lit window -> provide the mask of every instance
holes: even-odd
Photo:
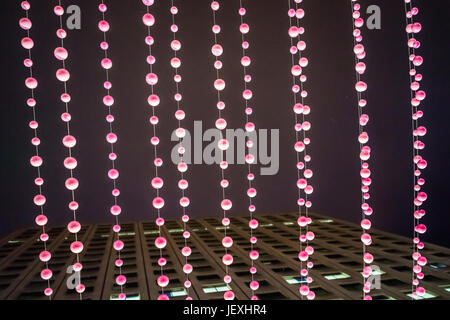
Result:
[[[296,276],[285,276],[283,277],[288,284],[296,284],[305,283],[307,282],[306,277]]]
[[[271,224],[261,224],[260,227],[270,227],[274,225],[270,223]]]
[[[21,243],[21,241],[19,240],[9,240],[8,243],[13,244],[17,243]]]
[[[141,300],[140,294],[139,293],[137,294],[129,294],[127,295],[125,300]],[[119,294],[113,294],[110,296],[110,300],[119,300],[118,295]]]
[[[203,292],[207,294],[212,293],[224,292],[232,289],[231,288],[229,285],[221,283],[217,283],[219,284],[214,284],[203,287]]]
[[[152,230],[150,231],[144,231],[144,235],[155,234],[159,234],[159,231],[157,230]]]
[[[185,288],[184,288],[181,287],[172,289],[166,294],[170,297],[175,297],[186,296],[187,294],[187,292]]]
[[[324,277],[328,280],[336,280],[350,278],[350,275],[349,275],[345,273],[336,273],[338,274],[333,274],[325,275]]]
[[[171,229],[170,228],[169,233],[180,233],[184,231],[183,229]]]
[[[435,269],[443,269],[448,267],[448,266],[442,263],[436,262],[438,263],[431,263],[430,266],[431,267]]]
[[[294,225],[294,223],[292,222],[283,222],[284,225]]]
[[[121,236],[134,236],[135,234],[135,232],[123,232],[118,234]]]
[[[445,289],[444,290],[448,291],[449,293],[450,291],[450,284],[446,284],[448,285],[439,286]]]
[[[331,223],[334,221],[331,219],[323,219],[318,221],[321,223]]]
[[[438,297],[433,293],[428,291],[423,295],[425,296],[418,296],[414,299],[416,300],[419,300],[435,298]],[[411,294],[407,294],[407,296],[413,298],[413,295]]]

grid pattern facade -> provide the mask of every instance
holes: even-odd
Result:
[[[234,281],[228,286],[222,281],[225,271],[221,259],[223,252],[221,241],[223,235],[221,221],[214,218],[194,219],[188,222],[192,237],[188,240],[193,252],[188,261],[195,267],[190,277],[192,284],[190,294],[193,299],[208,300],[222,300],[224,291],[232,289],[238,300],[247,300],[251,297],[249,268],[251,264],[248,254],[250,249],[248,219],[244,217],[232,217],[232,228],[226,232],[235,240],[230,252],[235,257],[229,272]],[[314,223],[309,227],[316,235],[314,242],[313,268],[310,273],[314,280],[310,287],[316,293],[317,300],[361,299],[362,293],[362,246],[360,240],[361,229],[358,225],[322,216],[311,214]],[[300,263],[297,257],[299,244],[297,218],[296,214],[258,216],[260,227],[253,233],[257,238],[260,257],[255,263],[258,271],[254,278],[261,284],[257,294],[260,300],[289,299],[301,299],[298,288],[305,279],[299,275]],[[40,278],[42,264],[37,257],[42,247],[37,229],[17,230],[0,241],[0,299],[49,299],[42,294],[47,283]],[[151,222],[138,223],[123,223],[120,235],[125,244],[121,257],[124,261],[123,273],[127,278],[125,289],[128,299],[155,299],[161,292],[155,281],[160,272],[157,262],[159,251],[153,244],[158,235],[156,225]],[[113,234],[111,224],[86,225],[78,235],[86,246],[80,257],[84,267],[81,273],[82,281],[86,288],[83,299],[101,300],[115,299],[120,291],[114,280],[118,274],[114,264],[116,253],[112,250]],[[373,299],[410,299],[411,288],[412,248],[410,239],[373,229],[371,250],[375,258],[374,264],[380,266],[381,288],[372,292]],[[50,239],[47,249],[53,254],[50,264],[53,274],[51,285],[54,291],[54,299],[74,300],[80,297],[66,284],[71,275],[70,268],[74,261],[68,249],[73,237],[63,226],[49,229]],[[424,268],[425,277],[421,283],[427,291],[425,299],[450,299],[450,249],[426,243],[423,253],[428,259],[428,264]],[[184,244],[182,221],[167,221],[162,230],[169,243],[163,253],[168,261],[164,273],[170,277],[170,283],[165,292],[172,299],[186,299],[186,292],[183,286],[185,279],[182,267],[185,260],[180,251]]]

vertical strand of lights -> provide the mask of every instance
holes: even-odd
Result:
[[[225,88],[226,85],[224,80],[220,78],[220,71],[223,67],[223,63],[219,58],[223,53],[223,47],[218,42],[218,35],[221,31],[221,27],[216,22],[216,12],[220,9],[220,5],[218,1],[212,1],[211,5],[213,20],[213,25],[212,30],[214,37],[214,43],[211,49],[212,54],[215,58],[214,65],[216,72],[216,78],[214,82],[214,87],[217,92],[217,100],[218,118],[215,124],[217,129],[221,131],[222,138],[218,142],[218,147],[221,151],[221,160],[220,164],[221,174],[221,179],[220,184],[222,191],[222,196],[221,207],[223,211],[223,215],[222,224],[224,228],[224,237],[222,240],[222,244],[225,250],[225,253],[221,260],[225,266],[225,271],[224,282],[227,284],[231,283],[232,278],[229,274],[229,267],[233,262],[233,256],[229,253],[228,249],[232,247],[233,241],[231,237],[227,235],[227,231],[230,225],[230,220],[227,216],[227,211],[231,210],[232,204],[231,200],[226,198],[226,189],[229,185],[229,181],[225,177],[225,171],[228,167],[228,163],[225,159],[225,151],[229,148],[229,143],[227,139],[222,137],[227,125],[227,121],[222,116],[222,112],[226,107],[225,103],[221,99],[221,93]],[[224,293],[224,300],[232,300],[236,297],[232,290],[229,290]]]
[[[155,41],[151,34],[151,28],[155,23],[155,18],[150,12],[150,7],[154,4],[154,0],[141,0],[146,8],[146,13],[142,16],[142,21],[147,30],[147,35],[145,38],[145,42],[148,47],[148,55],[146,60],[148,65],[148,72],[146,76],[146,81],[150,88],[150,94],[147,101],[152,111],[149,121],[152,126],[153,135],[149,142],[153,145],[154,153],[154,177],[151,182],[151,184],[155,191],[156,195],[153,200],[153,206],[157,211],[156,225],[157,225],[159,234],[155,241],[155,245],[159,250],[159,255],[158,264],[160,267],[160,274],[157,279],[157,283],[161,290],[161,294],[158,296],[158,300],[169,300],[169,296],[164,293],[164,289],[169,285],[169,277],[164,274],[164,267],[168,261],[163,256],[163,250],[167,245],[167,239],[162,234],[162,228],[165,222],[161,215],[161,210],[165,204],[164,199],[159,195],[164,183],[163,179],[158,176],[158,168],[163,165],[163,160],[158,155],[157,147],[160,141],[156,134],[156,128],[160,120],[156,115],[156,108],[160,103],[160,97],[155,92],[155,86],[158,81],[158,76],[153,70],[153,66],[157,59],[152,54],[152,47]],[[187,166],[185,162],[177,164],[180,171],[187,170]],[[180,66],[181,62],[179,59],[172,59],[172,66]]]
[[[187,224],[189,220],[189,216],[186,211],[190,203],[190,199],[185,195],[189,184],[185,177],[187,166],[184,166],[184,160],[183,158],[185,151],[183,144],[183,139],[186,134],[186,130],[181,126],[181,121],[185,119],[185,113],[181,106],[182,95],[180,92],[180,85],[182,78],[179,72],[180,61],[178,54],[182,47],[181,43],[177,38],[178,25],[176,23],[176,16],[178,13],[178,9],[175,5],[173,0],[170,1],[170,12],[172,20],[171,30],[173,34],[173,39],[171,42],[170,46],[173,51],[174,56],[171,61],[171,65],[174,70],[174,75],[173,79],[175,84],[175,91],[174,99],[177,109],[175,113],[175,118],[178,124],[178,127],[175,132],[179,140],[178,152],[179,154],[178,170],[180,174],[180,179],[178,182],[178,186],[181,192],[181,197],[179,202],[182,212],[184,246],[181,250],[182,255],[185,257],[185,263],[183,267],[183,271],[186,275],[186,279],[184,285],[187,291],[187,295],[186,300],[192,300],[190,294],[191,282],[189,276],[193,270],[193,266],[188,263],[188,257],[191,255],[192,251],[188,244],[188,240],[190,237]]]
[[[368,202],[370,198],[369,189],[372,181],[370,177],[371,173],[368,161],[370,158],[371,149],[368,144],[369,138],[368,134],[364,129],[369,121],[369,116],[364,112],[368,102],[363,98],[363,94],[367,89],[367,83],[361,80],[361,76],[366,72],[366,64],[362,61],[366,56],[364,45],[362,44],[363,38],[362,33],[360,28],[364,26],[364,21],[361,17],[360,12],[360,4],[355,0],[350,0],[352,17],[353,35],[353,49],[355,56],[355,67],[356,81],[355,88],[357,95],[358,102],[359,128],[359,134],[358,139],[360,147],[360,168],[362,200],[361,208],[362,212],[361,224],[362,230],[361,240],[363,245],[363,269],[362,273],[363,281],[363,300],[373,300],[370,295],[371,289],[371,283],[367,280],[373,272],[370,266],[374,259],[372,254],[368,252],[367,247],[372,244],[372,239],[369,233],[371,226],[371,221],[367,218],[372,215],[373,211]]]
[[[110,147],[110,152],[108,156],[111,164],[111,168],[108,172],[108,177],[112,180],[113,184],[112,197],[113,195],[113,204],[110,208],[110,213],[114,216],[115,224],[113,227],[113,231],[115,235],[115,240],[113,243],[113,247],[117,253],[117,259],[115,260],[115,264],[119,271],[119,275],[115,279],[116,283],[120,288],[120,292],[118,298],[122,300],[126,299],[126,295],[124,292],[124,286],[127,280],[125,276],[122,273],[123,260],[121,258],[121,251],[124,247],[124,243],[120,238],[120,232],[121,228],[118,217],[122,212],[121,208],[118,204],[118,198],[120,194],[120,191],[117,187],[117,180],[119,176],[119,172],[116,166],[117,155],[114,149],[114,145],[117,141],[118,137],[114,132],[113,125],[115,118],[112,112],[112,107],[114,103],[114,99],[111,93],[112,83],[110,82],[109,71],[112,67],[113,63],[108,54],[109,46],[107,39],[107,34],[110,29],[110,25],[106,19],[107,4],[102,0],[98,7],[101,14],[101,19],[98,24],[98,28],[102,32],[103,38],[100,44],[100,49],[104,52],[104,56],[101,60],[101,66],[105,71],[105,80],[103,84],[107,94],[103,97],[103,103],[107,108],[108,112],[106,118],[109,131],[106,136],[106,140]]]
[[[255,124],[250,121],[250,117],[253,113],[253,109],[249,104],[253,96],[252,91],[248,88],[248,84],[251,82],[252,78],[250,74],[248,74],[248,68],[251,63],[251,59],[247,54],[247,49],[249,48],[249,44],[246,40],[246,35],[251,30],[248,24],[244,22],[244,17],[246,14],[246,9],[243,4],[243,0],[239,0],[240,7],[238,12],[240,17],[240,25],[239,29],[241,34],[242,48],[242,54],[241,63],[243,70],[244,89],[242,95],[245,105],[245,119],[246,143],[247,153],[245,157],[245,162],[247,163],[248,171],[247,177],[248,183],[247,195],[249,199],[249,205],[248,209],[250,218],[249,222],[250,234],[250,249],[249,256],[251,260],[251,265],[250,269],[251,279],[249,286],[251,290],[251,299],[256,300],[258,299],[255,293],[259,288],[259,282],[254,279],[257,269],[253,263],[259,258],[259,252],[255,249],[255,245],[257,242],[257,238],[252,234],[258,227],[258,222],[253,215],[256,209],[255,205],[253,203],[253,199],[257,194],[257,190],[253,187],[252,183],[254,180],[255,176],[252,172],[251,165],[254,163],[255,159],[250,149],[254,147],[254,142],[251,138],[251,134],[255,132]]]
[[[62,16],[65,11],[62,5],[62,0],[57,0],[58,5],[54,6],[54,12],[58,19],[59,28],[56,33],[61,45],[54,50],[54,56],[61,63],[61,67],[56,71],[56,77],[63,85],[63,92],[60,97],[64,107],[64,111],[61,116],[62,121],[66,124],[66,134],[63,138],[62,143],[67,149],[68,155],[64,161],[64,166],[69,172],[69,177],[65,182],[65,187],[70,191],[71,199],[68,206],[73,215],[73,220],[69,222],[67,227],[70,233],[74,235],[75,241],[71,242],[70,249],[76,256],[76,261],[73,265],[73,271],[77,272],[78,276],[76,290],[79,294],[80,300],[82,299],[82,294],[85,290],[85,286],[81,282],[81,271],[83,267],[80,261],[79,255],[84,249],[82,242],[78,240],[78,233],[81,229],[81,225],[77,220],[77,212],[79,205],[75,198],[75,191],[79,186],[79,182],[74,176],[74,170],[77,166],[77,161],[71,153],[77,142],[75,137],[71,133],[70,122],[72,118],[69,108],[69,104],[71,97],[68,91],[68,87],[67,83],[70,78],[70,73],[66,67],[66,61],[69,55],[64,46],[64,40],[67,36],[67,32],[63,28],[63,23]]]
[[[302,297],[312,300],[315,298],[315,293],[309,289],[309,285],[313,280],[309,273],[309,269],[312,269],[314,265],[310,258],[314,254],[314,250],[310,243],[315,237],[314,233],[308,229],[312,221],[308,214],[312,204],[308,197],[313,193],[314,189],[309,180],[313,175],[313,171],[307,167],[312,158],[307,151],[307,147],[312,141],[307,137],[307,133],[311,128],[311,123],[305,119],[310,114],[311,110],[309,106],[304,104],[309,92],[304,88],[308,77],[303,72],[309,63],[308,59],[303,54],[307,46],[305,41],[300,38],[305,33],[305,28],[301,26],[300,21],[305,17],[305,12],[299,5],[304,0],[295,0],[295,10],[289,10],[289,15],[290,19],[296,18],[296,25],[298,33],[297,38],[297,43],[291,43],[291,52],[294,56],[298,52],[298,64],[293,64],[291,72],[293,79],[293,90],[294,94],[300,93],[300,102],[296,99],[294,107],[295,121],[294,129],[296,133],[297,142],[300,142],[296,149],[298,157],[303,150],[303,160],[298,159],[297,164],[298,176],[297,185],[299,192],[298,204],[300,212],[298,223],[299,227],[299,238],[300,244],[299,259],[301,263],[301,269],[300,273],[304,284],[300,286],[299,291]],[[301,189],[304,193],[304,198],[301,197]],[[302,235],[302,228],[305,228],[305,233]],[[301,213],[304,206],[304,217]],[[306,264],[306,269],[303,265],[304,261]],[[305,245],[304,249],[302,248],[304,243]]]
[[[305,13],[298,5],[303,0],[295,0],[295,8],[293,8],[291,0],[288,0],[288,13],[290,25],[288,33],[290,37],[290,50],[292,66],[291,68],[293,100],[294,104],[293,108],[295,119],[294,128],[296,141],[294,148],[296,155],[296,159],[298,199],[297,201],[298,209],[299,241],[299,252],[298,256],[300,263],[300,273],[303,284],[299,287],[299,292],[302,299],[306,298],[312,301],[315,297],[315,293],[309,288],[309,284],[314,280],[309,275],[309,271],[314,265],[310,258],[314,251],[313,247],[308,244],[314,239],[314,233],[309,230],[309,224],[313,223],[309,215],[308,209],[312,206],[312,202],[308,199],[308,195],[313,194],[313,186],[309,184],[308,179],[312,178],[313,173],[311,169],[308,169],[307,164],[311,161],[311,157],[307,152],[307,147],[310,143],[310,139],[306,136],[306,132],[310,130],[311,126],[310,122],[306,121],[306,116],[310,114],[311,110],[309,106],[305,104],[305,99],[309,94],[304,88],[304,84],[307,80],[307,76],[303,72],[303,68],[307,67],[308,63],[308,59],[301,54],[306,48],[306,43],[300,39],[300,35],[304,34],[305,30],[300,24],[300,20],[304,17]],[[299,158],[303,152],[303,159]],[[298,63],[295,61],[298,57]]]
[[[40,168],[43,163],[39,148],[41,141],[38,135],[38,123],[36,113],[36,108],[37,102],[35,98],[35,89],[37,88],[38,82],[33,74],[33,63],[31,50],[34,46],[34,42],[30,36],[30,30],[32,27],[32,22],[30,19],[29,13],[31,6],[28,1],[22,1],[21,6],[25,12],[25,16],[19,20],[19,26],[26,32],[26,36],[21,41],[21,45],[27,52],[27,57],[24,61],[25,68],[28,68],[29,74],[25,81],[25,85],[30,91],[30,96],[26,102],[27,106],[32,110],[32,121],[30,121],[29,126],[33,131],[33,136],[31,142],[35,150],[35,155],[30,158],[30,163],[32,167],[36,168],[36,177],[33,182],[37,186],[38,192],[34,199],[34,203],[39,209],[39,213],[35,220],[36,224],[42,228],[42,232],[40,238],[43,244],[43,251],[40,252],[39,259],[44,263],[45,267],[41,272],[41,277],[47,284],[47,288],[44,289],[44,293],[50,300],[54,291],[51,289],[50,280],[53,274],[49,267],[49,262],[51,258],[51,254],[47,249],[47,243],[49,236],[46,232],[45,227],[48,221],[47,217],[44,213],[44,206],[47,198],[43,195],[42,187],[45,181],[42,177]]]
[[[419,125],[419,119],[423,117],[423,111],[419,109],[421,102],[425,100],[426,94],[421,88],[422,75],[416,71],[423,63],[423,59],[421,55],[416,55],[416,50],[422,45],[414,36],[420,33],[422,27],[420,23],[415,22],[414,18],[419,12],[418,7],[413,7],[412,0],[404,0],[405,5],[407,44],[408,49],[410,90],[411,95],[412,121],[413,144],[412,147],[414,170],[413,171],[414,186],[413,193],[413,206],[414,210],[413,217],[414,226],[413,235],[413,252],[412,256],[413,260],[412,281],[412,298],[415,299],[423,296],[427,292],[424,288],[420,286],[419,281],[425,277],[421,268],[427,264],[427,259],[419,252],[424,248],[424,244],[420,239],[420,235],[425,233],[427,229],[425,225],[420,223],[420,219],[426,214],[425,210],[421,209],[422,204],[427,200],[427,194],[421,190],[426,181],[420,176],[422,172],[427,166],[427,161],[420,155],[420,151],[424,149],[425,145],[420,139],[427,134],[427,128]]]

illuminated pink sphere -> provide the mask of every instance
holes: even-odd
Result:
[[[125,285],[127,279],[126,278],[124,275],[120,275],[116,277],[116,281],[117,285],[121,286]]]
[[[230,254],[225,254],[222,258],[223,265],[224,264],[228,266],[232,264],[233,262],[233,256]]]
[[[225,248],[229,248],[232,247],[233,243],[233,241],[231,237],[227,236],[222,239],[222,244]]]
[[[82,252],[84,248],[82,242],[78,241],[75,241],[71,243],[70,248],[71,252],[78,254]]]
[[[53,274],[51,270],[49,269],[43,269],[40,274],[42,279],[44,280],[48,280],[51,279],[51,278]]]
[[[78,233],[81,229],[81,224],[77,221],[72,221],[68,224],[67,228],[70,233]]]
[[[162,275],[158,277],[157,282],[160,287],[166,287],[169,283],[169,279],[166,275]]]
[[[228,291],[224,293],[224,299],[227,300],[234,300],[235,296],[235,295],[232,291]]]
[[[154,208],[159,209],[160,209],[164,206],[165,202],[164,204],[164,199],[161,197],[155,197],[153,200],[153,204]]]
[[[70,74],[68,70],[62,68],[57,70],[56,75],[57,79],[62,82],[67,82],[70,78]]]
[[[149,13],[147,13],[143,16],[142,20],[145,25],[150,27],[154,25],[155,24],[155,20],[154,16]]]
[[[221,203],[221,205],[222,209],[226,211],[231,209],[232,205],[232,202],[228,199],[224,199]]]
[[[116,240],[113,244],[113,246],[116,251],[120,251],[124,248],[124,244],[122,240]]]
[[[19,20],[19,24],[22,29],[27,30],[31,29],[32,25],[32,23],[30,19],[26,18],[22,18]]]
[[[167,240],[163,237],[157,237],[155,240],[155,246],[160,249],[161,249],[165,248],[167,244]]]
[[[39,255],[39,259],[43,262],[48,262],[51,258],[51,253],[48,251],[42,251]]]

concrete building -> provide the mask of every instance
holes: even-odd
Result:
[[[318,300],[341,299],[362,299],[362,245],[360,241],[361,229],[358,225],[318,215],[312,213],[313,223],[309,228],[317,235],[312,244],[315,250],[313,257],[314,267],[310,273],[314,280],[311,286]],[[260,288],[256,293],[261,300],[274,299],[300,299],[298,288],[305,279],[299,275],[300,263],[297,257],[299,244],[296,214],[258,216],[260,226],[255,233],[258,239],[257,247],[261,254],[255,265],[258,270],[255,280],[260,281]],[[37,229],[17,230],[0,241],[0,299],[49,299],[42,294],[47,283],[40,278],[42,263],[37,259],[42,246],[38,239],[39,233]],[[189,244],[192,248],[192,254],[188,259],[195,269],[190,277],[192,284],[190,295],[195,299],[208,300],[223,299],[223,292],[230,289],[223,283],[224,267],[221,260],[224,251],[221,242],[223,235],[220,219],[212,218],[192,219],[188,224],[191,232]],[[123,271],[128,280],[124,290],[129,299],[155,299],[160,292],[155,280],[160,271],[157,262],[159,251],[153,244],[158,232],[153,222],[122,223],[121,239],[126,244],[121,256],[124,261]],[[116,299],[119,289],[114,281],[117,271],[114,262],[116,255],[112,247],[113,235],[110,224],[84,225],[79,237],[86,246],[80,257],[84,267],[81,273],[82,282],[87,287],[82,299]],[[373,299],[410,299],[411,288],[412,248],[410,239],[381,231],[372,230],[373,243],[371,250],[375,258],[374,264],[380,266],[381,289],[372,290]],[[248,285],[250,281],[249,236],[248,217],[232,217],[232,228],[227,232],[235,242],[230,251],[235,258],[230,270],[233,280],[230,286],[239,300],[249,299],[251,293]],[[54,274],[51,283],[54,293],[53,299],[79,299],[79,295],[67,287],[67,279],[72,275],[66,271],[73,262],[73,256],[68,249],[73,237],[64,226],[49,229],[50,239],[47,246],[52,255],[50,266]],[[420,283],[428,290],[425,299],[450,299],[450,249],[426,243],[423,253],[428,258],[428,264],[424,269],[425,279]],[[183,284],[185,277],[181,267],[185,259],[179,249],[184,246],[181,221],[167,221],[163,231],[169,242],[163,253],[168,261],[164,271],[171,281],[165,292],[173,299],[185,299],[186,293]]]

